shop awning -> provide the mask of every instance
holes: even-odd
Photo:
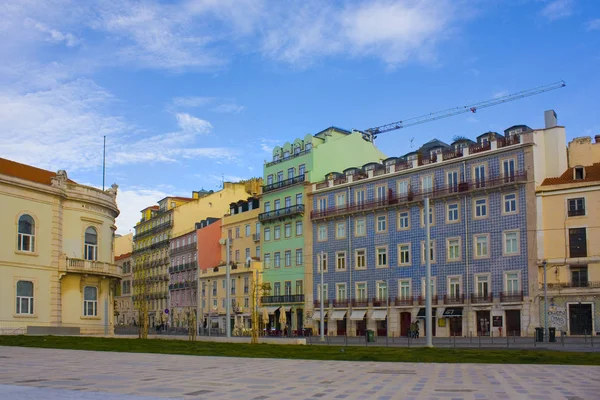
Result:
[[[285,306],[281,307],[286,311],[284,312],[290,312],[292,308],[292,306]]]
[[[387,317],[387,310],[376,310],[372,312],[371,319],[376,320],[385,320]]]
[[[272,315],[281,307],[279,306],[268,306],[263,308],[266,309],[268,314],[271,315]]]
[[[334,310],[330,317],[330,319],[335,320],[341,320],[345,318],[346,312],[345,310]]]
[[[350,315],[350,320],[363,320],[367,311],[368,310],[353,310],[351,316]]]
[[[417,318],[425,318],[426,314],[426,309],[424,306],[422,309],[421,307],[417,315]],[[436,315],[436,308],[432,307],[432,317],[435,317]]]
[[[319,320],[321,319],[321,315],[320,311],[316,311],[313,313],[312,320]],[[327,312],[329,311],[324,311],[324,315],[326,319],[327,316]]]
[[[443,313],[443,317],[462,317],[463,313],[463,307],[449,307],[445,309]]]

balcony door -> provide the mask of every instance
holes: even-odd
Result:
[[[587,257],[587,245],[586,228],[573,228],[569,230],[569,254],[570,258]]]

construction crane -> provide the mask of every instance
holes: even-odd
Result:
[[[470,112],[474,113],[478,110],[484,108],[513,101],[519,99],[539,94],[564,87],[566,84],[563,80],[556,82],[530,89],[494,98],[490,100],[482,101],[468,105],[456,107],[403,120],[367,129],[361,132],[372,140],[379,134],[420,124],[431,121],[445,118],[464,113]]]

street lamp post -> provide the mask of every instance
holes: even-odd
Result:
[[[544,286],[544,342],[548,341],[548,309],[547,286],[547,262],[545,259],[543,262],[544,274],[543,273]]]
[[[432,304],[431,281],[431,251],[430,224],[429,199],[427,196],[424,201],[424,209],[423,211],[425,220],[426,236],[426,242],[425,246],[426,254],[425,256],[426,260],[426,281],[425,285],[426,301],[426,324],[425,322],[426,330],[426,347],[433,347],[432,338]]]
[[[324,289],[323,260],[323,253],[322,251],[319,262],[320,272],[320,315],[320,341],[323,342],[325,341],[324,330],[324,293],[325,293]]]

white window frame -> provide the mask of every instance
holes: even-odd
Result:
[[[274,232],[273,237],[274,240],[280,240],[281,238],[281,225],[277,225],[273,227]]]
[[[376,233],[383,233],[387,232],[387,214],[376,214],[375,217],[375,229]]]
[[[335,225],[335,238],[338,239],[344,239],[347,237],[346,230],[346,223],[347,222],[344,221],[340,222],[336,222]],[[341,227],[341,232],[340,230]]]
[[[303,265],[303,256],[302,249],[296,249],[296,266],[300,266]]]
[[[270,241],[271,239],[271,231],[270,227],[265,227],[264,230],[264,240],[266,241]]]
[[[484,278],[487,283],[487,295],[488,297],[491,293],[492,295],[491,273],[480,273],[474,275],[475,281],[475,294],[478,296],[482,297],[486,294],[480,291],[479,283],[484,281],[480,278]]]
[[[388,189],[387,185],[381,185],[381,184],[375,186],[375,199],[380,202],[385,200],[387,197],[388,193]],[[381,194],[380,191],[384,191]]]
[[[83,289],[83,317],[98,317],[98,308],[97,310],[98,303],[98,299],[99,291],[97,286],[86,285]],[[86,300],[86,288],[91,288],[95,289],[96,300]],[[91,305],[91,310],[89,309]]]
[[[504,284],[503,288],[505,293],[510,294],[519,294],[523,289],[522,282],[521,271],[517,270],[513,271],[505,271],[503,275]],[[516,291],[508,290],[508,275],[513,275],[511,274],[516,274],[517,276],[517,280],[518,288]]]
[[[367,267],[367,250],[366,248],[362,248],[360,249],[356,249],[355,252],[355,269],[360,270],[365,270]],[[363,252],[362,256],[359,256],[359,252]],[[360,260],[358,259],[362,259],[362,263],[358,261]]]
[[[356,218],[355,221],[354,226],[355,224],[355,237],[359,237],[366,236],[366,222],[367,222],[365,217],[359,217],[361,218]],[[361,225],[363,229],[363,233],[359,233],[359,220],[361,223]]]
[[[484,219],[488,217],[489,215],[489,205],[488,207],[489,200],[487,196],[483,196],[485,197],[478,197],[473,199],[473,219],[476,220]],[[477,203],[483,200],[483,205],[479,204]],[[477,215],[483,211],[485,212],[481,215]]]
[[[437,276],[431,276],[432,296],[432,298],[437,295]],[[421,277],[421,291],[423,299],[424,299],[426,295],[425,290],[426,289],[425,284],[425,277]]]
[[[520,231],[518,230],[505,230],[507,231],[503,231],[503,255],[506,256],[515,256],[520,255]],[[515,234],[515,238],[516,250],[513,252],[509,252],[508,249],[507,243],[508,235],[511,234]]]
[[[458,288],[458,293],[454,293],[454,298],[459,297],[464,293],[463,289],[463,282],[462,275],[448,275],[447,278],[447,294],[448,296],[452,296],[452,289],[451,287],[454,282],[453,281],[457,280]]]
[[[368,283],[364,281],[360,282],[356,282],[355,285],[355,294],[356,300],[363,301],[369,300],[368,299]],[[360,285],[364,285],[364,297],[361,293],[361,291],[359,287]]]
[[[430,210],[429,214],[430,222],[430,227],[435,226],[435,206],[434,204],[430,204]],[[425,214],[424,216],[425,211],[424,207],[420,207],[420,213],[421,227],[425,227]]]
[[[425,174],[420,177],[421,188],[421,192],[424,193],[432,193],[435,187],[435,183],[434,174]],[[431,182],[431,187],[426,187],[425,183],[429,181],[430,180]]]
[[[408,179],[397,180],[397,197],[402,198],[400,197],[407,196],[409,192],[410,194],[410,180]],[[404,189],[404,185],[406,188],[405,192]]]
[[[346,283],[336,283],[336,300],[339,301],[344,301],[348,300],[348,294],[347,287]],[[340,296],[340,288],[341,290],[342,288],[344,296]]]
[[[448,224],[459,223],[460,221],[460,203],[456,202],[451,202],[446,204],[446,223]],[[451,214],[451,210],[453,213],[456,211],[456,219],[452,219],[450,218]],[[456,210],[453,210],[450,209],[451,206],[456,206]]]
[[[397,216],[397,230],[400,231],[405,230],[409,230],[411,225],[410,220],[410,210],[401,210],[403,211],[398,211]],[[403,227],[401,226],[402,216],[403,214],[406,214],[407,227]]]
[[[473,237],[473,258],[476,259],[485,259],[490,258],[491,249],[490,248],[490,234],[488,233],[482,233],[480,234],[474,234]],[[478,252],[478,238],[480,238],[481,237],[485,237],[486,239],[485,244],[486,242],[486,248],[487,254],[483,255],[479,255]]]
[[[296,229],[296,236],[300,236],[303,235],[303,221],[296,221],[295,227]]]
[[[388,246],[376,246],[375,249],[375,260],[376,268],[388,268],[389,264],[388,253]],[[385,251],[385,256],[384,254],[385,260],[385,264],[381,264],[380,261],[380,254],[379,250],[381,250],[382,249],[386,250]]]
[[[30,316],[34,315],[34,311],[35,285],[36,283],[32,280],[23,279],[19,279],[15,285],[16,310],[16,315],[25,315]],[[20,282],[29,283],[31,284],[31,296],[19,295],[18,291]],[[26,303],[24,311],[23,309],[24,303]]]
[[[320,301],[321,301],[321,294],[324,294],[323,303],[328,302],[329,299],[328,294],[328,283],[324,283],[323,286],[323,291],[321,291],[321,285],[319,284],[317,284],[317,300]]]
[[[375,296],[377,300],[382,301],[387,301],[389,297],[389,289],[388,285],[386,281],[377,281],[376,284],[376,291]],[[386,295],[382,296],[382,291],[384,295],[385,294]]]
[[[291,222],[289,223],[285,223],[284,226],[284,238],[290,238],[292,235],[292,227]]]
[[[502,215],[511,215],[518,214],[519,210],[518,201],[518,193],[516,192],[512,192],[510,193],[506,193],[502,195]],[[506,206],[512,202],[514,202],[514,210],[506,211]],[[507,196],[514,196],[514,200],[507,200]]]
[[[397,246],[398,262],[398,266],[400,267],[404,267],[409,266],[412,264],[411,251],[411,243],[399,243]],[[402,260],[402,254],[406,252],[407,256],[405,261]],[[401,249],[405,246],[406,250]]]
[[[27,213],[22,213],[19,217],[17,221],[17,237],[18,241],[17,246],[17,250],[23,252],[31,253],[35,253],[36,243],[35,245],[37,223],[35,219],[32,215]],[[21,232],[19,227],[20,223],[19,222],[23,217],[27,217],[31,218],[32,222],[32,230],[30,234]],[[25,246],[26,238],[29,239],[27,249]]]
[[[462,242],[461,237],[451,237],[446,239],[446,252],[447,256],[446,258],[447,262],[457,262],[462,261]],[[450,249],[451,245],[450,241],[456,241],[456,243],[455,247],[457,248],[457,252],[456,257],[451,257],[451,253]]]
[[[412,279],[410,278],[401,278],[403,279],[398,279],[398,298],[401,299],[405,299],[403,300],[409,299],[412,295]],[[408,288],[408,293],[405,297],[402,293],[402,288],[404,287]],[[403,285],[403,283],[407,283],[407,285]]]
[[[339,193],[335,195],[336,208],[337,207],[344,207],[346,204],[346,193]]]
[[[323,267],[323,271],[324,273],[328,272],[328,254],[326,253],[322,253],[323,257],[321,260],[321,253],[317,254],[317,272],[320,273],[321,271],[321,267]]]
[[[99,238],[98,229],[93,226],[87,226],[84,232],[84,259],[90,261],[97,261],[98,257],[99,242]],[[96,244],[88,243],[85,238],[86,233],[88,229],[92,229],[95,231],[96,239]]]
[[[323,242],[327,241],[328,235],[327,228],[328,228],[326,224],[321,224],[317,226],[317,241],[319,242]]]
[[[344,251],[338,251],[340,252],[336,252],[336,271],[346,271],[347,267],[347,261],[346,252]]]

